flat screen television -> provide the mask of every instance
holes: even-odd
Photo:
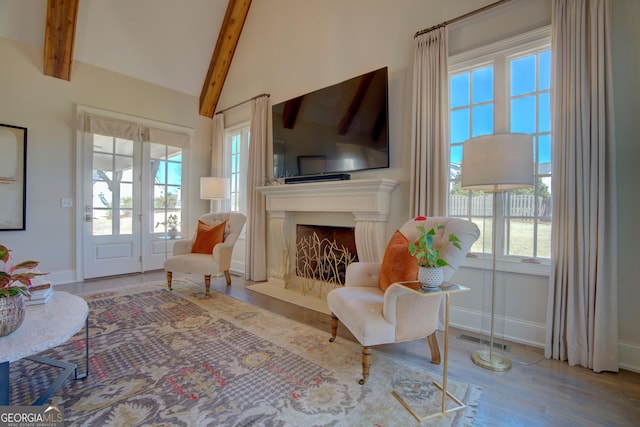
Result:
[[[346,173],[363,170],[389,167],[388,112],[388,83],[387,68],[385,67],[322,89],[294,98],[272,106],[273,154],[274,178]]]

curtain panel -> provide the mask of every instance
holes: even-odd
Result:
[[[269,96],[261,96],[251,101],[251,118],[247,186],[247,213],[245,275],[245,280],[262,281],[267,280],[266,267],[266,231],[267,217],[265,196],[255,188],[263,185],[267,175],[266,168],[268,104]]]
[[[552,187],[554,198],[552,225],[551,264],[545,354],[547,358],[567,360],[570,365],[581,365],[597,372],[618,370],[617,248],[615,153],[615,143],[612,96],[610,0],[554,0],[552,6],[552,79],[554,87],[552,103],[553,135],[553,153],[552,164],[554,175]]]
[[[412,136],[410,178],[410,218],[418,215],[441,216],[446,215],[447,203],[447,189],[449,169],[448,126],[448,47],[446,26],[442,26],[414,38],[414,54]]]

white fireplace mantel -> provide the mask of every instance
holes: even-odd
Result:
[[[391,209],[391,194],[400,181],[384,178],[336,181],[322,181],[258,187],[258,190],[266,196],[266,208],[270,216],[269,229],[278,253],[288,254],[287,232],[291,222],[291,213],[299,212],[332,213],[342,213],[349,212],[354,214],[356,247],[359,261],[381,261],[386,245],[386,227]],[[281,281],[286,277],[290,262],[283,257],[271,278]]]

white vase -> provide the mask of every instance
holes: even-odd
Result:
[[[442,268],[436,268],[426,267],[420,266],[418,273],[418,280],[422,286],[430,288],[434,288],[439,286],[444,280],[444,273]]]

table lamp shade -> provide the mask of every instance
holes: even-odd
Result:
[[[490,192],[500,192],[520,188],[530,187],[534,185],[533,168],[533,151],[532,138],[531,134],[512,133],[510,134],[496,134],[486,135],[469,139],[463,145],[462,170],[461,185],[463,189],[476,190],[482,190]]]
[[[200,199],[219,200],[228,199],[230,196],[230,182],[228,178],[214,177],[200,177]]]

